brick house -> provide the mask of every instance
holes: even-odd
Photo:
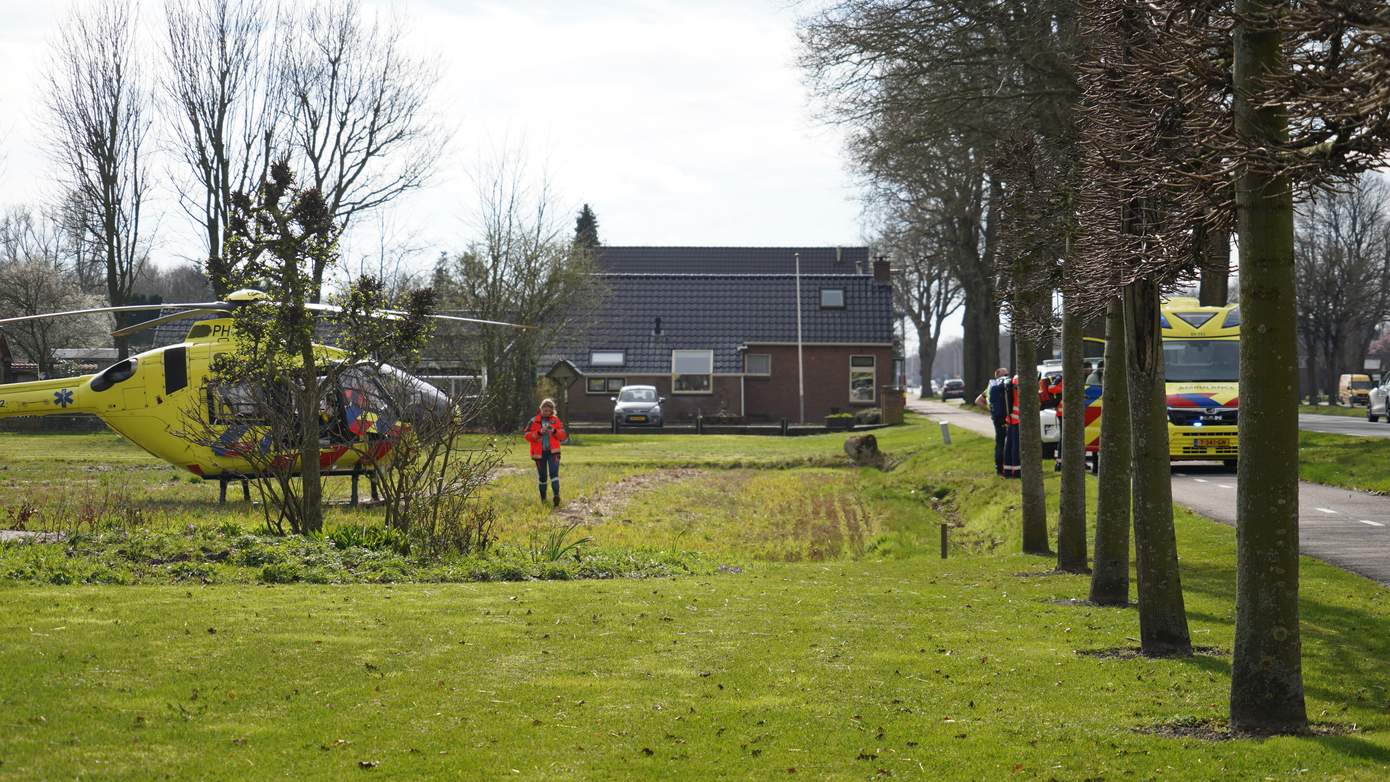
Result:
[[[581,374],[568,393],[568,415],[575,421],[605,422],[611,418],[612,398],[622,385],[654,385],[665,398],[664,416],[671,423],[690,422],[698,414],[753,423],[802,420],[798,365],[797,290],[800,285],[801,354],[804,365],[804,421],[818,424],[829,414],[877,407],[896,417],[901,396],[894,386],[900,350],[895,343],[888,262],[869,262],[867,248],[682,248],[604,247],[598,257],[600,276],[609,292],[594,322],[546,359],[547,367],[563,359]],[[796,254],[800,255],[801,274],[796,273]]]

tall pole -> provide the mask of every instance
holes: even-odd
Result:
[[[795,265],[796,310],[797,332],[798,380],[800,419],[802,426],[806,423],[805,412],[804,373],[802,331],[802,309],[799,253],[794,253]]]

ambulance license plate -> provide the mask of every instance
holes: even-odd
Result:
[[[1228,438],[1200,438],[1193,441],[1193,446],[1200,448],[1208,448],[1229,447],[1235,444]]]

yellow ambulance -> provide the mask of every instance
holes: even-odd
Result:
[[[1175,297],[1162,303],[1160,326],[1162,331],[1169,431],[1170,455],[1172,460],[1215,460],[1234,466],[1239,454],[1238,443],[1240,312],[1238,305],[1201,306],[1195,298]],[[1088,382],[1086,389],[1086,450],[1093,454],[1099,451],[1101,412],[1101,385]]]

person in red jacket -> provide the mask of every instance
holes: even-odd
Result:
[[[568,438],[561,421],[555,415],[555,403],[550,399],[545,399],[541,403],[538,413],[530,422],[524,435],[525,439],[530,443],[530,454],[536,464],[539,481],[538,486],[541,500],[545,503],[547,492],[547,480],[551,486],[553,503],[556,508],[560,505],[560,489],[559,470],[561,443]]]

